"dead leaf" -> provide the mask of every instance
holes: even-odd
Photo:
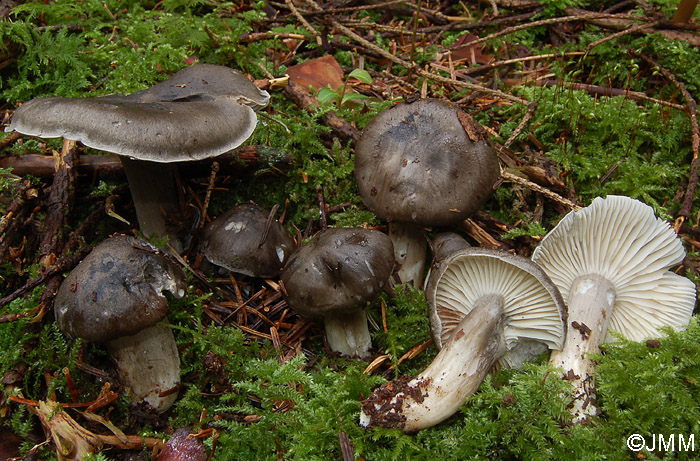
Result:
[[[331,89],[337,90],[343,86],[343,80],[344,74],[339,64],[332,55],[327,55],[322,57],[309,60],[297,65],[292,66],[286,69],[291,81],[307,89],[311,86],[317,91],[330,85]]]

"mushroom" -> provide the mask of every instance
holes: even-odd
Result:
[[[172,436],[168,440],[158,455],[155,461],[207,461],[207,456],[206,450],[200,439],[192,436],[192,432],[186,428],[180,428],[173,432]]]
[[[162,210],[177,209],[179,202],[174,173],[170,163],[197,160],[215,156],[231,150],[243,143],[253,132],[257,119],[254,109],[266,106],[269,100],[267,92],[258,89],[244,76],[234,70],[221,66],[198,64],[179,71],[169,80],[128,96],[110,96],[91,98],[72,98],[52,97],[35,99],[25,103],[16,110],[6,130],[43,138],[61,137],[80,142],[89,147],[121,155],[139,222],[146,236],[168,236],[176,249],[181,251],[181,245],[174,231],[169,228]]]
[[[364,307],[377,296],[387,285],[394,266],[391,239],[377,230],[326,228],[295,252],[282,270],[281,279],[285,288],[287,303],[301,315],[309,317],[323,317],[327,341],[331,349],[347,356],[367,357],[371,342]]]
[[[548,347],[553,350],[561,347],[565,336],[564,303],[557,289],[544,272],[530,260],[501,251],[468,247],[441,258],[432,271],[425,290],[429,307],[433,340],[439,352],[433,361],[423,372],[412,378],[403,377],[383,385],[361,404],[360,424],[364,426],[396,427],[406,432],[413,432],[438,424],[455,413],[468,397],[475,392],[493,365],[516,367],[536,356]]]
[[[679,328],[688,324],[694,308],[696,296],[695,285],[689,279],[670,272],[669,268],[682,262],[685,254],[682,244],[668,224],[655,216],[651,207],[628,197],[611,195],[606,198],[595,198],[589,207],[567,214],[553,230],[546,235],[533,253],[532,259],[539,264],[557,286],[568,304],[569,327],[564,347],[561,351],[552,353],[550,363],[565,371],[565,378],[572,382],[574,399],[571,409],[574,422],[582,422],[597,413],[594,368],[594,363],[588,355],[598,353],[600,344],[613,339],[609,330],[635,341],[661,335],[659,328],[665,326]]]
[[[180,360],[171,328],[159,324],[166,316],[169,306],[166,292],[177,298],[184,297],[187,287],[185,275],[178,266],[147,242],[128,236],[114,236],[100,243],[71,271],[61,285],[54,301],[56,322],[60,330],[67,334],[93,342],[106,343],[109,354],[116,364],[121,380],[131,391],[133,402],[144,401],[160,412],[166,411],[176,399],[179,383]]]
[[[255,277],[270,278],[279,277],[282,268],[296,247],[294,239],[283,226],[262,208],[254,204],[242,204],[226,212],[215,219],[205,227],[202,244],[202,251],[210,262],[232,271]]]
[[[451,103],[432,99],[424,99],[413,103],[401,103],[380,113],[364,128],[355,148],[355,174],[359,192],[366,206],[378,216],[389,223],[389,235],[393,241],[396,260],[400,266],[398,275],[402,283],[412,283],[421,288],[426,254],[426,241],[423,228],[427,226],[446,226],[464,219],[476,211],[490,196],[499,177],[499,166],[496,152],[491,146],[484,131],[471,117]]]

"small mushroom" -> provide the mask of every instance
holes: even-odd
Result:
[[[116,364],[122,383],[132,391],[132,399],[136,402],[144,401],[160,412],[166,411],[176,399],[179,382],[180,361],[174,337],[170,328],[158,324],[166,317],[169,305],[165,292],[179,298],[183,297],[187,288],[185,276],[178,266],[145,241],[127,236],[114,236],[96,246],[69,274],[60,286],[54,302],[56,322],[60,330],[67,334],[93,342],[105,343],[110,355]]]
[[[433,269],[426,287],[434,343],[440,351],[431,364],[416,377],[399,379],[383,385],[361,404],[360,424],[364,426],[396,427],[406,432],[413,432],[438,424],[455,413],[468,397],[476,391],[490,369],[496,365],[516,367],[537,355],[547,348],[556,349],[561,347],[565,335],[564,304],[558,291],[543,271],[528,259],[501,251],[468,247],[442,258]]]
[[[259,90],[244,76],[228,67],[198,64],[180,71],[167,81],[128,96],[109,96],[93,98],[72,98],[52,97],[35,99],[25,103],[15,111],[10,124],[6,130],[43,138],[64,138],[81,142],[86,146],[120,155],[128,180],[139,222],[146,236],[168,236],[176,249],[181,251],[181,245],[175,233],[168,226],[162,210],[177,209],[179,201],[173,169],[167,164],[209,158],[231,150],[240,145],[251,135],[256,125],[257,118],[254,110],[267,104],[269,96],[265,91]]]
[[[191,436],[192,432],[186,428],[180,428],[173,432],[172,436],[168,440],[158,455],[156,461],[207,461],[207,456],[206,450],[200,439]]]
[[[364,128],[355,148],[355,174],[359,192],[366,206],[378,216],[389,223],[389,234],[393,241],[396,260],[400,266],[398,273],[401,282],[414,284],[421,288],[426,254],[426,240],[423,228],[427,226],[446,226],[464,219],[476,211],[491,195],[499,174],[497,155],[483,129],[469,116],[451,103],[432,99],[424,99],[410,104],[402,103],[380,113]]]
[[[254,204],[242,204],[226,212],[215,219],[205,227],[202,244],[202,251],[210,262],[234,272],[256,277],[269,278],[279,277],[281,270],[296,247],[294,239],[283,226],[262,208]]]
[[[309,317],[322,317],[329,346],[333,350],[348,356],[367,357],[371,344],[364,307],[377,296],[387,285],[394,266],[391,240],[384,234],[376,230],[328,228],[322,231],[293,254],[283,269],[281,278],[287,293],[287,303],[300,314]]]
[[[588,356],[599,352],[599,344],[613,339],[609,331],[615,332],[633,341],[661,335],[659,328],[665,326],[679,328],[688,325],[695,304],[696,292],[694,282],[667,270],[683,261],[686,252],[677,236],[666,222],[656,218],[651,207],[628,197],[611,195],[606,198],[596,198],[588,207],[568,214],[542,240],[531,257],[551,278],[567,301],[569,326],[564,348],[559,352],[552,352],[550,363],[565,371],[565,378],[572,382],[574,399],[571,409],[574,422],[582,422],[597,413],[594,368],[594,363]]]

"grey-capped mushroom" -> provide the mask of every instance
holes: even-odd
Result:
[[[696,288],[693,282],[668,270],[684,260],[685,252],[679,238],[666,222],[655,217],[652,207],[628,197],[611,195],[606,198],[596,198],[588,207],[568,214],[543,238],[531,258],[540,265],[558,287],[567,303],[569,327],[564,347],[561,351],[552,353],[550,363],[564,370],[566,378],[572,383],[574,399],[571,408],[573,422],[581,422],[597,414],[594,363],[588,355],[598,352],[601,343],[611,340],[610,331],[636,341],[661,335],[659,327],[683,328],[688,325],[696,302]]]
[[[287,303],[300,314],[309,317],[322,317],[329,346],[333,350],[348,356],[366,357],[372,345],[364,309],[369,302],[376,298],[388,284],[394,265],[391,240],[384,234],[376,230],[329,228],[322,231],[294,253],[283,269],[281,279],[285,287]]]
[[[269,96],[265,91],[259,90],[244,76],[232,69],[222,66],[198,64],[180,71],[167,81],[128,96],[108,96],[92,98],[73,98],[51,97],[35,99],[25,103],[16,110],[6,131],[16,131],[23,134],[43,138],[64,138],[81,142],[88,147],[114,153],[120,156],[128,179],[138,219],[145,235],[169,236],[174,247],[179,251],[181,245],[173,230],[169,229],[162,210],[178,209],[179,200],[171,163],[204,159],[222,154],[239,146],[252,134],[257,122],[255,110],[268,104]]]
[[[93,342],[105,343],[111,357],[117,366],[122,383],[131,390],[133,402],[145,401],[159,412],[166,411],[176,399],[180,378],[180,360],[171,328],[159,324],[166,316],[169,306],[166,292],[177,298],[184,297],[187,288],[185,275],[178,266],[145,241],[127,236],[114,236],[100,243],[70,272],[59,288],[54,304],[57,325],[64,333]]]
[[[355,148],[355,174],[359,192],[366,206],[378,216],[389,223],[389,234],[393,241],[396,260],[400,266],[398,274],[401,281],[421,287],[426,253],[426,240],[423,227],[450,225],[466,218],[477,210],[491,195],[499,174],[497,155],[483,129],[466,114],[451,103],[432,99],[425,99],[410,103],[401,103],[378,114],[363,130]]]
[[[361,404],[360,424],[364,426],[396,427],[407,432],[413,432],[438,424],[455,413],[468,397],[475,392],[490,369],[497,364],[516,367],[547,349],[557,349],[562,346],[565,334],[564,303],[557,289],[542,270],[528,259],[505,252],[481,248],[464,248],[441,259],[433,269],[426,287],[434,343],[440,351],[431,364],[416,377],[399,379],[383,385]]]
[[[202,242],[202,251],[210,262],[234,272],[256,277],[271,278],[279,277],[281,270],[296,247],[294,239],[285,228],[264,209],[251,203],[236,206],[216,218],[205,227]]]

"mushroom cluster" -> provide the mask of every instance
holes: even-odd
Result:
[[[108,96],[92,98],[72,98],[52,97],[35,99],[25,103],[16,110],[6,130],[43,138],[64,138],[80,142],[89,147],[120,155],[126,173],[140,226],[146,236],[168,236],[172,245],[179,251],[182,246],[175,230],[171,229],[163,213],[180,207],[174,171],[170,164],[213,157],[231,150],[240,145],[252,134],[257,122],[255,110],[267,106],[270,94],[259,89],[243,75],[228,67],[204,64],[196,64],[180,71],[167,80],[148,89],[125,96]]]
[[[551,354],[550,363],[565,371],[565,378],[572,382],[574,399],[571,408],[574,422],[581,422],[597,413],[594,368],[590,355],[598,352],[600,344],[612,339],[610,331],[634,341],[660,336],[660,327],[680,328],[688,325],[695,305],[696,291],[694,282],[667,270],[683,261],[685,252],[679,238],[666,222],[656,218],[651,207],[631,198],[622,196],[609,196],[605,198],[596,198],[588,207],[566,215],[552,231],[545,236],[531,258],[542,267],[559,289],[568,305],[569,328],[563,350]]]

